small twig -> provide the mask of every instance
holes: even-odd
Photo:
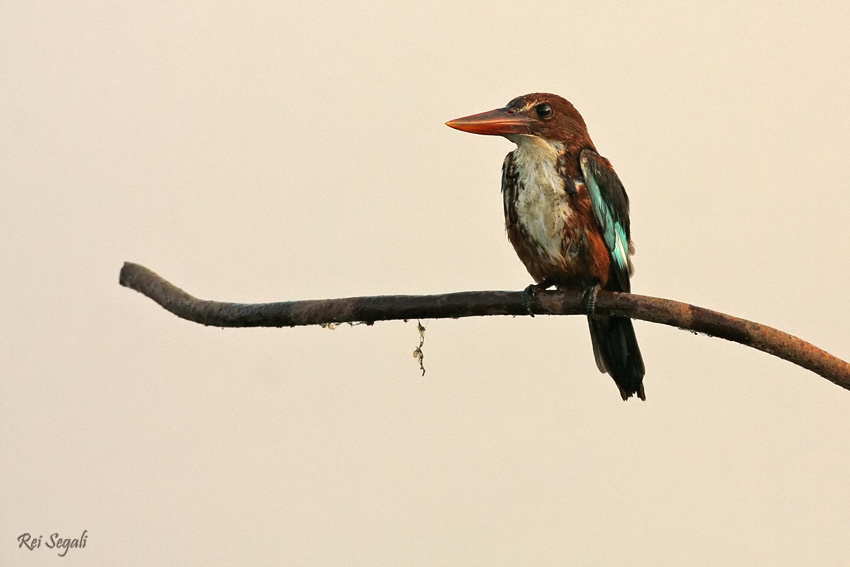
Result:
[[[228,303],[196,299],[141,265],[125,262],[120,275],[120,283],[147,296],[178,317],[206,325],[224,327],[283,327],[351,322],[371,322],[387,320],[454,318],[495,315],[529,315],[522,292],[491,291],[463,292],[425,296],[380,296],[254,304]],[[737,342],[782,358],[814,372],[850,391],[850,364],[796,337],[767,326],[696,306],[669,300],[631,294],[600,291],[594,312],[599,315],[618,315],[677,327]],[[533,307],[536,314],[562,315],[585,314],[586,308],[581,291],[544,291],[537,294]]]
[[[415,349],[413,355],[418,361],[420,366],[421,371],[423,376],[425,375],[424,360],[424,352],[422,348],[424,344],[425,335],[424,335],[426,328],[420,323],[422,322],[417,321],[417,329],[420,336],[420,340],[419,344]]]

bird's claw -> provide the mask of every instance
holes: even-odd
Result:
[[[591,287],[587,288],[584,293],[584,299],[586,310],[588,315],[593,315],[595,312],[596,303],[598,294],[600,290],[600,284],[596,284]]]
[[[550,285],[544,282],[539,284],[531,284],[524,289],[522,299],[522,303],[530,317],[535,317],[532,307],[532,302],[537,301],[537,294],[540,290],[544,290]]]

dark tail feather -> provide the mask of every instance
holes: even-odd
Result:
[[[623,401],[636,394],[641,400],[645,400],[645,394],[642,382],[645,372],[644,363],[638,346],[631,319],[620,317],[614,317],[588,316],[590,330],[595,358],[600,371],[609,373],[619,388]]]

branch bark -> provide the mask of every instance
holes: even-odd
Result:
[[[524,304],[522,292],[491,291],[463,292],[424,296],[378,296],[252,304],[219,302],[197,299],[143,266],[127,262],[121,269],[119,284],[140,292],[180,318],[205,325],[221,327],[284,327],[362,322],[371,325],[376,321],[506,315],[521,316],[529,314]],[[672,326],[736,342],[768,353],[812,371],[850,391],[850,364],[799,338],[767,326],[696,306],[669,300],[632,294],[599,291],[595,312],[601,315],[618,315]],[[530,308],[535,314],[556,315],[586,314],[584,299],[580,292],[566,291],[544,291],[538,293]]]

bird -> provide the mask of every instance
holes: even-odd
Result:
[[[645,401],[644,377],[645,367],[630,318],[594,314],[596,294],[600,290],[630,292],[634,248],[630,236],[629,200],[623,185],[608,159],[598,153],[582,116],[568,100],[551,93],[532,93],[515,98],[502,108],[451,120],[446,125],[457,130],[484,135],[502,135],[517,146],[503,161],[501,184],[506,231],[510,241],[535,283],[526,288],[526,300],[538,291],[551,287],[584,292],[588,305],[588,321],[595,360],[600,371],[611,375],[624,401],[633,396]]]

